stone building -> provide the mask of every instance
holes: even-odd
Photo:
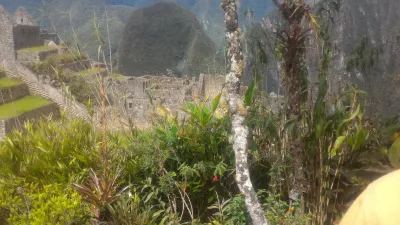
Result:
[[[43,46],[49,39],[56,43],[60,43],[58,37],[54,34],[50,34],[44,30],[42,31],[39,26],[35,23],[33,19],[27,11],[27,10],[22,7],[20,7],[16,10],[14,15],[12,17],[0,4],[0,59],[5,60],[15,60],[17,51],[24,48],[28,48],[38,46]]]

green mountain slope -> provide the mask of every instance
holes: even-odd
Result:
[[[118,69],[122,74],[133,76],[166,73],[168,69],[183,74],[198,74],[202,68],[198,66],[205,65],[204,60],[210,59],[214,58],[216,51],[213,41],[205,34],[200,23],[197,20],[195,15],[189,10],[183,8],[174,3],[162,2],[134,11],[128,21],[122,37],[118,52]]]

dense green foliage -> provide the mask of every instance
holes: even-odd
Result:
[[[153,129],[142,131],[133,128],[126,132],[108,132],[108,175],[104,177],[100,153],[102,144],[100,133],[94,130],[91,125],[79,120],[42,121],[37,126],[26,123],[23,133],[15,131],[0,144],[0,188],[5,191],[0,196],[0,211],[7,215],[10,224],[23,224],[27,222],[34,224],[86,224],[92,217],[113,224],[152,224],[183,223],[191,221],[196,224],[250,224],[243,200],[238,192],[234,179],[234,157],[229,140],[230,120],[221,114],[222,109],[218,107],[220,95],[209,105],[202,103],[188,103],[184,109],[188,116],[182,123],[165,108],[159,108],[154,118]],[[299,206],[296,202],[289,204],[285,198],[286,175],[290,169],[286,164],[291,161],[282,161],[280,155],[284,145],[280,115],[268,112],[260,100],[261,95],[253,85],[246,94],[247,103],[251,105],[248,121],[252,131],[251,155],[250,159],[252,176],[268,218],[274,224],[298,222],[304,224],[316,215],[307,214],[300,216],[293,214]],[[342,159],[341,168],[360,154],[367,152],[367,140],[372,138],[373,133],[364,129],[365,134],[361,135],[357,123],[364,121],[358,114],[361,107],[349,108],[343,106],[333,113],[325,115],[333,121],[323,130],[327,144],[311,144],[319,140],[315,134],[304,132],[304,138],[311,148],[318,146],[327,154],[326,165],[336,169],[337,159]],[[91,189],[99,191],[94,196],[77,194]],[[285,126],[284,130],[294,126],[290,121]],[[349,131],[344,140],[340,135]],[[355,96],[350,91],[345,96]],[[353,106],[354,99],[347,98]],[[321,151],[317,148],[309,153]],[[337,185],[340,179],[332,183]],[[99,193],[111,193],[104,196]]]
[[[243,198],[239,193],[235,179],[235,162],[232,148],[231,121],[220,102],[221,94],[210,102],[187,103],[182,110],[186,115],[182,121],[167,108],[161,106],[153,116],[153,126],[146,130],[140,130],[132,126],[130,130],[101,133],[95,126],[78,119],[71,120],[63,117],[57,121],[44,120],[35,125],[26,123],[22,132],[15,131],[0,143],[0,221],[11,224],[87,224],[95,222],[102,224],[232,224],[246,225],[251,223]],[[320,44],[317,49],[318,81],[315,87],[316,95],[309,95],[305,90],[297,115],[281,108],[272,111],[268,103],[270,99],[259,85],[259,73],[252,75],[257,78],[249,87],[244,97],[246,121],[250,131],[248,138],[248,156],[252,181],[269,222],[273,224],[333,224],[340,216],[349,200],[367,185],[370,180],[400,165],[399,118],[393,118],[385,123],[381,120],[367,117],[364,97],[367,93],[349,85],[332,95],[328,94],[328,77],[331,59],[335,52],[329,33],[331,26],[323,16],[314,17],[310,14],[307,19],[320,26],[316,30]],[[95,97],[84,77],[62,72],[61,64],[86,58],[78,53],[50,56],[43,62],[32,67],[34,71],[69,84],[68,90],[80,101],[84,102]],[[299,155],[305,179],[303,198],[291,195],[292,178]],[[366,72],[369,60],[379,52],[370,50],[366,58],[351,58],[347,66]],[[267,60],[261,41],[257,41],[259,61],[250,64],[250,71],[261,71]],[[282,48],[291,38],[288,34],[275,49],[276,57],[291,57],[287,50]],[[206,69],[208,62],[216,62],[210,59],[198,64],[199,69]],[[354,52],[364,54],[363,41]],[[214,72],[225,70],[220,65],[214,65]],[[308,36],[306,32],[297,37],[304,41]],[[294,147],[300,149],[301,154],[293,154]],[[100,40],[99,53],[103,44]],[[295,69],[301,65],[291,65]]]

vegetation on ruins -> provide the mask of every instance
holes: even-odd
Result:
[[[78,61],[87,59],[89,57],[85,54],[81,53],[77,51],[73,51],[69,50],[69,51],[64,52],[47,56],[44,61],[33,63],[32,67],[35,72],[39,74],[42,73],[48,74],[52,74],[56,72],[53,71],[63,65],[61,64],[66,64]]]
[[[72,63],[76,62],[78,67],[82,67],[82,60],[87,60],[88,58],[87,54],[68,48],[64,52],[47,56],[43,61],[39,62],[35,62],[31,63],[30,68],[37,74],[39,74],[52,81],[56,81],[58,83],[63,83],[68,85],[68,89],[73,96],[78,102],[85,103],[91,99],[93,100],[96,99],[96,91],[95,86],[82,77],[84,74],[80,73],[62,69],[63,65]],[[96,74],[96,69],[93,69],[90,74]],[[88,75],[90,70],[84,70],[84,73]]]
[[[333,57],[337,52],[331,33],[335,25],[333,18],[340,6],[337,0],[326,0],[313,9],[302,0],[272,0],[277,6],[283,20],[281,27],[276,27],[270,46],[265,46],[265,40],[255,39],[251,61],[246,69],[245,41],[241,29],[236,0],[223,0],[221,6],[223,12],[227,43],[227,68],[218,66],[213,69],[227,73],[225,91],[208,100],[194,99],[179,110],[185,114],[184,119],[164,105],[157,105],[151,100],[154,111],[151,115],[151,126],[146,129],[138,129],[132,117],[121,131],[110,130],[108,104],[108,81],[125,77],[115,73],[108,62],[106,42],[102,36],[100,23],[95,14],[93,22],[94,39],[98,47],[98,59],[107,68],[100,68],[100,63],[94,68],[75,71],[63,70],[62,65],[88,59],[80,50],[74,51],[69,46],[66,52],[49,56],[44,61],[32,64],[30,68],[45,79],[62,83],[62,88],[71,93],[77,101],[86,103],[89,113],[93,118],[93,104],[97,104],[101,116],[100,123],[67,117],[63,111],[60,119],[54,121],[51,116],[35,123],[25,122],[21,130],[14,130],[0,144],[0,224],[120,224],[124,225],[167,224],[247,225],[252,224],[335,224],[346,210],[351,200],[366,187],[371,180],[400,166],[400,117],[386,119],[370,117],[367,111],[367,93],[350,84],[342,86],[337,93],[328,93]],[[265,92],[259,71],[266,67],[267,58],[274,58],[279,63],[284,82],[286,105],[273,111],[267,103],[272,97]],[[368,73],[380,50],[366,47],[370,43],[368,39],[362,39],[355,49],[347,64],[347,70],[357,69],[362,73]],[[0,106],[0,119],[51,103],[34,95]],[[314,54],[318,83],[309,83],[306,62],[308,54]],[[242,97],[242,77],[247,69],[254,78]],[[0,78],[0,88],[21,84],[17,81]],[[97,76],[89,83],[85,74]],[[264,51],[273,45],[274,52]],[[221,103],[226,96],[227,106]]]

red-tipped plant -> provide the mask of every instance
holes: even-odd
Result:
[[[107,206],[111,204],[121,196],[121,195],[129,186],[126,187],[121,190],[118,190],[118,185],[117,180],[120,175],[119,171],[113,175],[107,177],[103,175],[99,178],[94,171],[90,168],[90,177],[86,184],[74,184],[76,191],[88,202],[94,205],[100,212],[98,218],[103,221],[109,219],[109,214],[107,208]]]

